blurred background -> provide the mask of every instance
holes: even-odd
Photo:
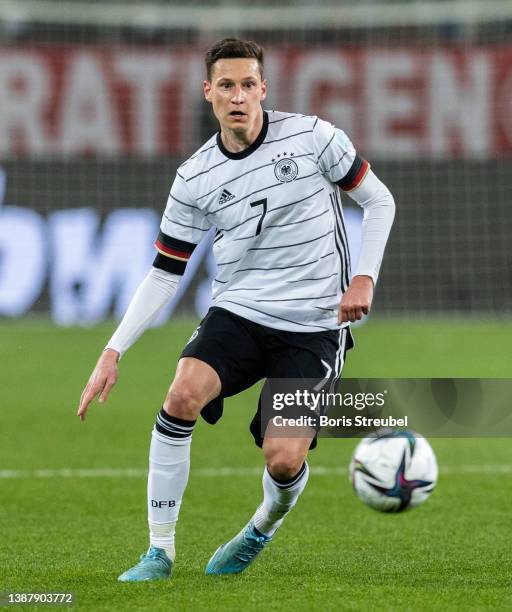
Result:
[[[194,433],[192,475],[178,532],[180,562],[171,597],[166,584],[134,591],[117,588],[116,578],[146,546],[145,500],[148,441],[181,350],[207,307],[214,269],[209,237],[196,249],[178,293],[158,323],[171,322],[147,333],[120,363],[120,379],[105,407],[93,405],[83,425],[75,416],[80,394],[97,358],[154,257],[153,243],[175,171],[217,128],[202,93],[204,51],[216,40],[231,35],[254,39],[266,47],[267,108],[320,115],[345,130],[395,196],[398,211],[384,261],[369,323],[355,330],[357,348],[346,361],[345,378],[509,378],[512,325],[512,0],[378,1],[216,1],[0,0],[0,520],[5,536],[0,547],[0,582],[5,590],[75,592],[79,610],[169,610],[237,610],[286,610],[293,600],[295,610],[511,610],[510,438],[432,439],[442,473],[438,489],[424,507],[400,519],[367,511],[351,492],[346,469],[357,440],[323,439],[310,458],[312,479],[268,559],[242,581],[204,581],[203,567],[212,551],[251,516],[260,493],[261,456],[247,428],[258,401],[258,385],[225,402],[225,417],[213,428],[199,420]],[[343,198],[353,261],[357,258],[361,210]]]
[[[232,34],[264,44],[269,95],[265,107],[322,116],[344,129],[396,197],[398,212],[376,295],[375,312],[382,316],[469,315],[481,317],[509,316],[512,311],[512,252],[509,248],[512,210],[512,3],[507,0],[314,2],[294,1],[246,3],[217,0],[189,3],[91,0],[1,0],[0,5],[0,317],[44,316],[59,325],[94,324],[113,316],[119,319],[153,258],[153,241],[177,166],[217,129],[208,106],[202,99],[203,54],[212,42]],[[162,324],[174,312],[197,317],[207,309],[210,280],[215,272],[207,239],[197,251],[178,296],[159,320]],[[355,258],[361,212],[344,200]]]

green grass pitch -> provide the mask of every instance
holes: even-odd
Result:
[[[231,536],[248,520],[260,499],[261,452],[254,446],[247,428],[258,396],[255,388],[227,402],[224,418],[215,428],[199,421],[192,445],[192,472],[177,531],[178,556],[172,580],[148,584],[119,584],[116,576],[133,564],[147,545],[144,473],[151,427],[175,368],[177,355],[193,330],[195,322],[179,322],[148,332],[121,362],[120,379],[106,406],[93,405],[84,424],[75,417],[79,395],[102,345],[111,333],[112,325],[86,329],[57,329],[45,323],[3,323],[0,327],[0,534],[0,591],[74,592],[77,610],[244,610],[390,610],[512,610],[511,570],[512,538],[510,501],[512,497],[512,459],[510,439],[431,439],[442,471],[438,487],[426,505],[404,515],[381,515],[363,506],[354,495],[345,474],[332,474],[332,470],[346,468],[356,441],[324,439],[310,457],[311,467],[316,468],[302,497],[269,548],[245,574],[233,577],[205,577],[203,567],[216,547]],[[451,320],[392,321],[375,318],[355,331],[357,346],[347,360],[346,376],[426,377],[430,376],[509,377],[512,323]],[[133,475],[106,475],[94,470],[134,468]],[[92,470],[66,477],[65,473],[36,470]],[[331,474],[319,474],[320,467],[329,468]]]

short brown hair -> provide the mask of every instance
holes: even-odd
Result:
[[[242,40],[237,38],[225,38],[215,43],[207,52],[205,56],[205,60],[207,79],[210,80],[213,66],[219,59],[249,58],[257,59],[261,75],[263,76],[264,54],[263,48],[255,42]]]

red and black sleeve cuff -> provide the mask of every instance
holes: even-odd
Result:
[[[169,236],[160,231],[155,244],[158,253],[153,263],[154,267],[159,268],[172,273],[181,275],[184,273],[186,265],[196,246],[197,245],[176,239]]]
[[[340,180],[336,184],[340,186],[343,191],[350,191],[358,187],[362,182],[366,176],[370,168],[369,162],[357,155],[356,156],[353,163],[347,174]]]

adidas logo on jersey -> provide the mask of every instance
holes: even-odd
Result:
[[[219,204],[223,204],[235,198],[235,196],[226,189],[223,189],[223,190],[220,196],[219,203]]]

